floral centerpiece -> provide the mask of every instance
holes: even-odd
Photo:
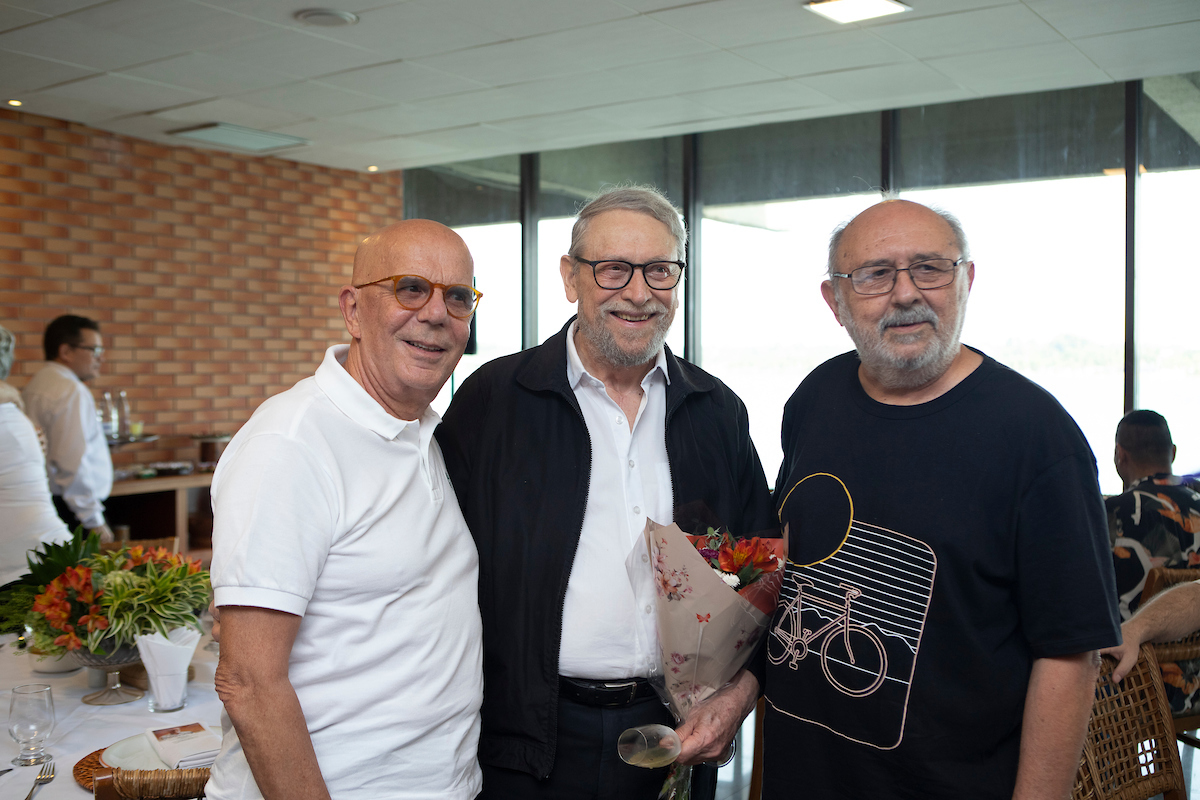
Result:
[[[161,548],[149,551],[140,546],[125,546],[111,553],[95,553],[53,578],[35,598],[27,622],[34,632],[34,647],[49,656],[82,649],[103,656],[121,647],[133,645],[137,635],[159,632],[165,635],[173,628],[193,627],[199,630],[198,612],[207,605],[209,597],[209,577],[198,560],[190,560]]]

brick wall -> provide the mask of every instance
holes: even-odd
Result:
[[[160,434],[158,443],[127,446],[114,454],[115,464],[198,458],[191,434],[235,431],[262,401],[312,373],[327,345],[348,339],[336,304],[337,289],[348,280],[357,243],[369,232],[402,216],[401,173],[361,174],[286,161],[154,144],[44,117],[0,109],[0,322],[19,337],[10,383],[19,388],[43,365],[41,339],[46,323],[63,312],[89,316],[100,322],[106,350],[102,375],[91,383],[95,392],[125,390],[147,433]]]

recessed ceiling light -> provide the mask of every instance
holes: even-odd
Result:
[[[293,15],[295,19],[305,24],[324,27],[338,27],[356,24],[359,20],[359,16],[351,12],[338,10],[318,8],[300,10]]]
[[[10,106],[18,107],[23,105],[22,101],[13,99],[6,102]]]
[[[211,124],[167,132],[173,135],[205,142],[211,144],[252,152],[263,152],[288,147],[311,144],[308,140],[293,136],[247,128],[225,123],[211,123]]]
[[[836,22],[844,24],[912,10],[909,6],[895,0],[812,0],[804,4],[808,9]]]
[[[367,171],[372,172],[377,172],[379,169],[379,167],[375,165],[372,165],[367,167]]]

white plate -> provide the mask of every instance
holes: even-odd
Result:
[[[144,733],[120,741],[112,745],[103,751],[100,756],[100,761],[103,766],[124,769],[157,770],[170,769],[167,765],[159,759]]]

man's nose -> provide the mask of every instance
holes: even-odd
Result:
[[[445,290],[438,287],[432,287],[429,299],[423,307],[418,311],[418,319],[424,321],[436,323],[444,321],[449,316],[445,302]]]
[[[626,298],[638,304],[643,304],[653,297],[653,293],[651,288],[645,278],[644,269],[634,269],[630,281],[624,289],[623,294]]]
[[[912,302],[917,299],[923,299],[923,292],[915,283],[908,269],[897,271],[895,284],[890,294],[894,302],[902,304],[907,304]]]

